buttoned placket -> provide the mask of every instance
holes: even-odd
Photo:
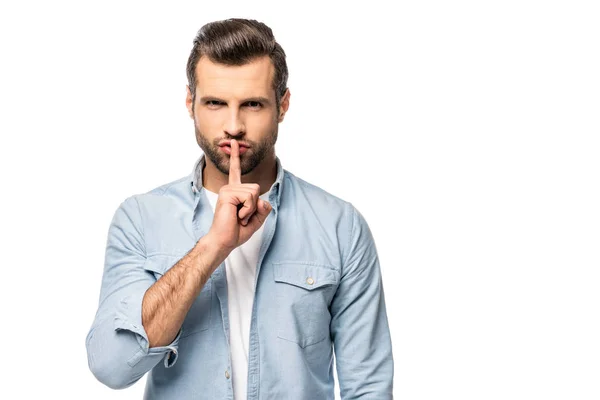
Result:
[[[227,399],[233,399],[233,389],[231,377],[231,358],[229,342],[229,327],[227,290],[225,268],[225,264],[223,261],[210,277],[219,302],[222,317],[223,331],[226,338],[227,350],[228,357],[225,363],[223,377],[227,382]],[[193,229],[196,242],[207,233],[204,227],[209,228],[214,217],[214,213],[206,196],[202,191],[204,188],[200,185],[201,189],[198,189],[193,180],[190,185],[195,197],[195,202],[192,220]],[[197,163],[197,171],[201,172],[202,163]],[[201,178],[195,181],[201,183]]]
[[[281,185],[280,183],[283,179],[283,170],[278,159],[278,172],[276,181],[269,190],[269,202],[272,207],[271,214],[265,223],[255,278],[254,287],[255,287],[250,327],[248,357],[248,375],[247,400],[259,399],[259,341],[256,323],[256,295],[259,275],[263,259],[269,248],[275,232],[280,198]],[[195,197],[192,221],[196,242],[206,233],[202,227],[211,225],[214,214],[205,194],[200,191],[204,189],[202,182],[202,169],[204,165],[204,160],[202,157],[196,164],[192,176],[191,189]],[[220,304],[224,334],[226,339],[228,358],[224,376],[228,383],[228,398],[233,399],[233,391],[231,375],[231,352],[229,340],[230,333],[229,328],[228,305],[225,261],[213,273],[210,278]]]
[[[269,197],[269,201],[272,206],[271,214],[267,220],[263,234],[263,238],[258,260],[254,286],[255,287],[250,326],[248,365],[248,374],[247,399],[250,400],[258,399],[259,393],[259,342],[256,311],[257,306],[256,295],[258,289],[258,279],[264,257],[269,248],[276,229],[279,204],[279,190],[281,190],[279,182],[276,182],[272,188]]]

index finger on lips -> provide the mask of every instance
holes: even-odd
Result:
[[[241,184],[241,171],[239,153],[239,145],[235,139],[232,139],[231,142],[230,166],[229,173],[229,184]]]

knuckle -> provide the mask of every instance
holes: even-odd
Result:
[[[247,193],[247,197],[246,197],[249,210],[253,213],[256,208],[256,203],[254,195],[251,193]]]

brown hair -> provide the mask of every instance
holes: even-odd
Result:
[[[212,62],[237,66],[246,64],[261,56],[269,56],[275,68],[275,72],[272,85],[275,92],[277,109],[279,109],[280,100],[287,88],[288,72],[285,53],[280,44],[276,42],[271,28],[264,24],[255,20],[232,18],[208,23],[199,30],[193,42],[193,48],[188,59],[187,68],[187,76],[193,102],[195,101],[196,83],[196,66],[201,56],[207,56]]]

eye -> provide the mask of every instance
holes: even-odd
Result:
[[[258,109],[262,107],[262,104],[260,102],[256,101],[249,101],[245,104],[248,106],[253,109]]]
[[[215,100],[208,100],[204,103],[210,108],[216,108],[221,105],[222,105],[222,102]]]

